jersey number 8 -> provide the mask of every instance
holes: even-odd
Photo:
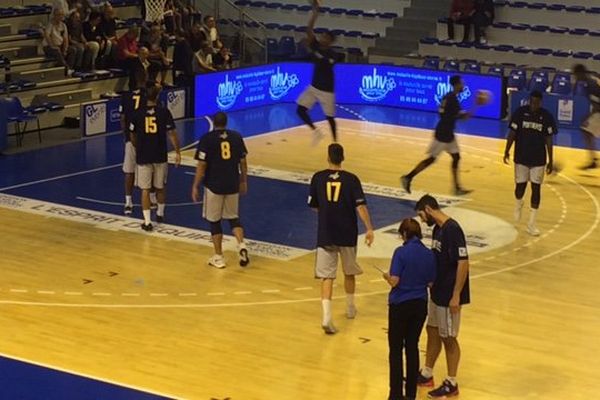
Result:
[[[145,119],[145,132],[148,134],[156,134],[158,130],[158,127],[156,121],[156,117],[154,116],[147,116]]]
[[[221,155],[223,160],[227,160],[231,158],[231,152],[230,143],[226,141],[222,142],[221,143]]]

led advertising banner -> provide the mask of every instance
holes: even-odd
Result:
[[[336,70],[336,101],[341,104],[368,104],[389,106],[437,112],[443,97],[453,89],[450,83],[450,77],[459,73],[464,82],[464,90],[458,96],[462,109],[470,110],[473,106],[477,90],[486,90],[492,93],[492,100],[490,104],[478,108],[474,115],[478,117],[499,119],[501,115],[502,89],[502,79],[495,76],[461,73],[414,68],[380,65],[340,64]]]
[[[219,111],[232,111],[282,102],[295,102],[302,92],[311,83],[313,65],[308,63],[278,63],[248,68],[244,68],[214,73],[196,75],[195,108],[195,117],[214,114]]]
[[[311,63],[279,63],[261,66],[196,75],[195,117],[213,114],[219,111],[232,111],[282,102],[295,102],[305,88],[311,83],[313,67]],[[382,65],[340,64],[336,66],[336,101],[340,104],[369,104],[413,109],[436,112],[442,99],[452,88],[449,82],[452,72]],[[501,117],[502,87],[501,77],[461,73],[466,86],[459,97],[463,109],[470,109],[473,105],[477,90],[485,89],[491,92],[493,101],[489,104],[478,108],[474,116],[497,119]]]

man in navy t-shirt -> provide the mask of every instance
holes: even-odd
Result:
[[[442,343],[445,350],[448,368],[448,376],[438,388],[429,392],[429,398],[441,398],[458,395],[458,385],[456,379],[460,356],[460,347],[457,339],[459,330],[461,310],[462,305],[470,304],[469,273],[469,263],[465,236],[459,224],[442,211],[436,199],[429,195],[425,195],[417,202],[415,209],[422,221],[433,227],[433,237],[432,248],[437,260],[437,273],[431,292],[427,325],[428,340],[425,366],[417,379],[420,386],[433,386],[433,368],[441,349]]]

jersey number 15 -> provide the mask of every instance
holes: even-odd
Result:
[[[154,116],[147,116],[145,119],[145,132],[148,134],[156,134],[158,130],[158,127],[156,121],[156,117]]]

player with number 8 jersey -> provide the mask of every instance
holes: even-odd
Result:
[[[363,273],[356,260],[358,228],[357,223],[357,212],[366,227],[366,233],[365,242],[370,246],[373,240],[373,229],[366,204],[366,200],[359,177],[342,169],[342,163],[344,159],[343,146],[333,142],[328,149],[328,156],[329,168],[316,173],[311,180],[308,205],[318,212],[318,229],[315,277],[322,280],[321,296],[323,312],[322,327],[326,334],[333,334],[337,331],[332,322],[331,311],[331,305],[333,282],[336,278],[338,255],[341,259],[344,272],[347,303],[346,316],[351,319],[356,316],[356,308],[354,304],[355,276]]]
[[[221,225],[221,219],[227,220],[238,243],[239,264],[243,267],[247,266],[249,262],[248,252],[244,242],[244,233],[239,218],[239,194],[245,194],[247,190],[247,166],[246,159],[247,151],[241,134],[235,131],[227,129],[227,114],[220,112],[215,115],[213,119],[215,129],[207,133],[200,138],[196,151],[195,158],[198,162],[192,190],[192,198],[196,203],[199,199],[198,187],[201,181],[204,185],[203,216],[211,225],[211,232],[215,254],[208,260],[208,264],[216,268],[225,268],[225,261],[223,256],[222,241],[223,233]]]

